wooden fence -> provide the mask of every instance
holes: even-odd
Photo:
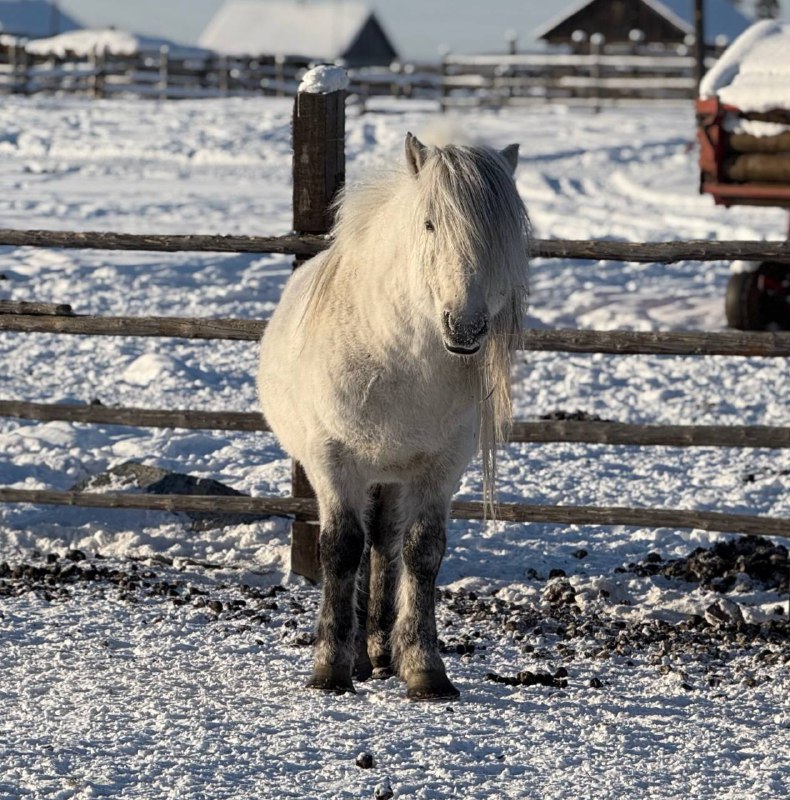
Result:
[[[302,260],[326,247],[327,203],[343,179],[343,94],[301,96],[294,117],[294,161],[310,169],[294,169],[294,234],[278,237],[151,236],[122,234],[0,230],[0,245],[91,248],[108,250],[205,251],[291,254]],[[317,578],[315,508],[304,481],[296,474],[292,498],[273,497],[157,496],[0,488],[0,503],[57,503],[93,507],[167,509],[172,511],[217,510],[251,513],[285,514],[295,519],[291,568],[309,578]],[[593,331],[587,330],[527,330],[522,338],[521,349],[568,352],[689,356],[790,357],[790,333]],[[0,302],[0,331],[82,335],[145,336],[256,341],[264,329],[266,320],[153,317],[104,317],[76,314],[67,304]],[[511,442],[581,442],[614,445],[695,447],[704,446],[790,448],[790,427],[745,426],[629,425],[611,422],[521,421],[514,424]],[[528,504],[502,504],[497,515],[503,521],[694,528],[790,538],[790,519],[691,510],[539,506]],[[267,431],[266,423],[258,413],[231,413],[222,411],[168,410],[32,403],[19,400],[0,401],[0,415],[17,418],[150,427],[173,427],[255,431]],[[537,240],[534,250],[537,257],[598,260],[602,258],[642,262],[742,258],[790,261],[790,245],[786,242],[716,242],[627,243],[604,241]],[[483,503],[459,502],[453,505],[453,515],[469,519],[483,519]]]
[[[438,64],[393,63],[381,66],[349,69],[351,92],[361,103],[373,96],[413,97],[437,100],[441,109],[459,105],[501,105],[540,101],[591,104],[637,100],[691,100],[696,94],[695,63],[693,56],[647,51],[624,53],[607,52],[605,46],[584,54],[542,52],[482,55],[445,54]],[[6,37],[0,48],[0,93],[31,94],[42,92],[68,92],[110,97],[125,94],[163,99],[190,98],[254,94],[292,96],[304,71],[314,64],[306,58],[266,55],[229,57],[207,52],[203,55],[178,53],[165,46],[161,50],[121,56],[100,51],[85,55],[43,55],[27,50],[25,41]]]

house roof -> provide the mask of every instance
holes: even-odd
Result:
[[[334,59],[343,55],[353,43],[372,13],[369,7],[359,3],[295,4],[291,2],[262,2],[254,0],[229,0],[219,10],[199,38],[199,45],[230,55],[256,54],[260,53],[302,55],[319,58]]]
[[[61,9],[53,7],[49,0],[0,0],[0,25],[4,34],[35,38],[49,36],[55,33],[74,30],[81,27],[80,23]]]
[[[704,0],[706,41],[713,43],[717,37],[724,36],[731,41],[749,27],[751,21],[734,7],[730,0]],[[693,0],[640,0],[665,18],[671,23],[686,33],[693,33]],[[545,38],[556,27],[565,20],[588,6],[594,0],[577,0],[577,1],[539,27],[533,34],[536,39]]]

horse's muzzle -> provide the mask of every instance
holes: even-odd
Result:
[[[479,351],[483,341],[488,332],[488,319],[486,315],[481,313],[469,316],[455,315],[445,309],[443,316],[443,338],[445,347],[451,354],[467,356],[473,355]]]

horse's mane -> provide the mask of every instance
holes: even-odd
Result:
[[[393,198],[408,198],[400,210],[413,215],[411,229],[419,230],[425,218],[430,218],[442,225],[450,251],[460,253],[472,263],[481,259],[502,274],[510,298],[503,310],[491,321],[483,358],[469,358],[470,367],[476,374],[476,393],[481,406],[480,444],[482,453],[485,502],[490,512],[494,511],[497,445],[506,438],[512,420],[510,396],[510,352],[519,342],[528,300],[527,266],[529,255],[530,224],[524,204],[519,196],[504,157],[495,150],[479,147],[449,146],[431,149],[417,180],[405,169],[374,172],[348,190],[342,189],[336,201],[332,243],[309,288],[305,320],[316,319],[347,253],[361,251],[369,235],[379,235],[383,225],[392,224],[392,220],[382,220],[381,212],[386,206],[391,214]],[[427,214],[422,220],[415,217]]]

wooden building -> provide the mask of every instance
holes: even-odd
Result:
[[[388,65],[399,57],[390,39],[371,9],[359,3],[319,3],[267,2],[261,0],[229,0],[220,9],[199,38],[200,46],[231,56],[290,56],[329,62],[342,60],[350,66]]]
[[[543,25],[535,34],[535,38],[553,45],[567,46],[576,51],[588,51],[590,37],[594,34],[602,34],[607,45],[658,47],[667,48],[684,44],[694,32],[693,16],[694,0],[586,0],[576,3]],[[708,47],[721,47],[732,41],[750,25],[751,21],[740,12],[730,0],[705,0],[705,39]]]

